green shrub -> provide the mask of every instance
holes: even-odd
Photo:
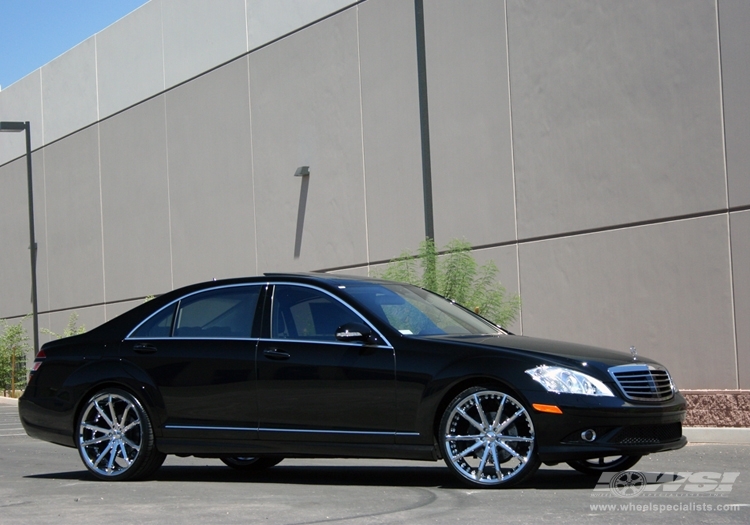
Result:
[[[416,255],[406,251],[390,262],[383,272],[375,272],[376,276],[386,279],[412,284],[428,289],[454,301],[501,326],[507,326],[514,322],[520,311],[520,297],[516,294],[510,295],[498,279],[499,270],[494,262],[490,261],[480,267],[471,254],[471,245],[465,241],[454,239],[445,246],[442,256],[438,253],[433,240],[427,239],[421,243]]]
[[[15,397],[15,390],[24,390],[27,380],[26,355],[32,349],[29,343],[29,337],[26,330],[22,325],[24,318],[15,324],[10,323],[4,319],[0,319],[0,325],[2,329],[0,336],[0,382],[4,395],[10,393],[11,397]]]
[[[81,334],[86,332],[85,325],[77,326],[78,316],[77,312],[72,312],[69,317],[68,323],[64,330],[62,334],[56,333],[46,328],[41,328],[40,331],[57,339],[68,337]]]

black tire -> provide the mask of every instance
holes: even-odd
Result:
[[[632,468],[643,456],[611,456],[584,460],[567,461],[568,465],[579,472],[588,475],[597,476],[604,472],[621,472]]]
[[[527,479],[541,466],[536,450],[536,440],[533,423],[528,410],[520,401],[493,387],[472,387],[460,393],[445,409],[439,427],[438,440],[445,463],[463,484],[476,488],[496,488],[513,486]]]
[[[219,459],[226,465],[237,470],[250,471],[261,471],[272,467],[281,462],[285,458],[281,457],[223,457]]]
[[[76,445],[84,465],[99,480],[118,481],[142,479],[153,474],[163,463],[166,456],[155,448],[153,428],[146,412],[138,400],[128,392],[115,388],[108,388],[100,391],[91,397],[81,410],[76,424],[75,437]]]

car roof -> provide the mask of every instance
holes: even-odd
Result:
[[[363,282],[372,283],[385,281],[381,279],[370,277],[345,274],[337,274],[318,272],[303,272],[293,273],[271,272],[267,272],[263,275],[268,278],[279,279],[301,280],[302,281],[309,280],[321,283],[327,283],[334,284],[356,282]]]
[[[225,286],[256,283],[260,284],[268,282],[283,281],[306,284],[312,284],[331,289],[353,283],[368,283],[372,284],[390,282],[382,279],[343,274],[334,274],[318,272],[299,272],[295,273],[273,272],[267,272],[262,275],[223,279],[218,279],[190,284],[161,294],[152,300],[138,306],[108,321],[84,334],[84,338],[95,338],[101,333],[120,333],[124,335],[136,324],[146,316],[183,295],[217,286]]]

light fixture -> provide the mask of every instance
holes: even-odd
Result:
[[[0,131],[7,132],[15,132],[24,131],[28,123],[26,122],[0,122]]]
[[[301,177],[308,176],[310,175],[309,166],[302,166],[298,167],[294,174],[295,177]]]

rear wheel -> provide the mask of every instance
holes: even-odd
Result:
[[[284,459],[280,457],[222,457],[221,460],[225,465],[235,469],[247,471],[258,471],[270,468],[281,462]]]
[[[141,479],[152,475],[162,464],[166,456],[155,448],[152,425],[145,411],[137,399],[127,392],[119,389],[109,388],[99,392],[89,399],[80,414],[76,430],[76,442],[79,453],[87,469],[96,477],[103,480],[124,480]]]
[[[521,482],[535,473],[541,463],[537,455],[534,427],[529,413],[520,401],[496,389],[481,387],[472,387],[459,394],[447,407],[440,423],[439,440],[445,462],[463,483],[473,487],[491,488],[512,486]]]
[[[582,460],[568,461],[568,465],[581,473],[589,475],[598,475],[604,472],[621,472],[630,469],[643,457],[639,455],[637,456],[612,456]]]

